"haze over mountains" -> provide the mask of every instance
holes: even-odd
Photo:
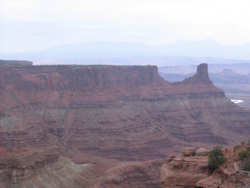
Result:
[[[250,63],[250,57],[249,53],[250,49],[250,44],[246,44],[238,46],[234,45],[231,46],[221,45],[215,41],[206,40],[202,41],[193,41],[187,42],[181,41],[171,44],[160,44],[156,45],[139,43],[121,42],[107,42],[85,43],[63,45],[52,47],[48,49],[37,52],[9,53],[0,53],[2,58],[11,59],[28,59],[33,60],[35,64],[108,64],[121,65],[138,64],[145,65],[150,64],[162,66],[171,65],[197,65],[204,61],[210,64],[227,64]]]
[[[0,0],[0,188],[250,188],[250,182],[250,47],[249,0],[205,0],[104,0]]]

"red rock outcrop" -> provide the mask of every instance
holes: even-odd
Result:
[[[185,79],[182,83],[189,84],[202,84],[211,85],[212,83],[209,77],[208,72],[208,65],[206,64],[201,64],[197,67],[197,71],[195,75],[189,78]]]
[[[250,185],[250,181],[249,172],[243,172],[237,168],[237,164],[239,160],[239,152],[243,150],[247,146],[243,145],[244,146],[238,146],[234,148],[229,148],[224,150],[224,154],[227,160],[223,165],[219,167],[216,171],[211,174],[208,171],[208,156],[204,156],[180,157],[175,157],[167,160],[161,168],[161,177],[162,187],[167,188],[187,187],[210,188],[227,188],[246,187]]]
[[[231,103],[225,96],[223,92],[212,84],[208,77],[206,64],[201,64],[194,76],[182,82],[171,84],[159,77],[156,66],[36,66],[0,67],[0,146],[11,149],[29,147],[37,147],[41,148],[53,145],[57,146],[66,153],[71,150],[86,153],[93,156],[123,160],[142,160],[166,157],[170,153],[180,151],[182,147],[193,146],[210,146],[220,144],[227,145],[237,143],[249,136],[250,126],[250,113]]]
[[[224,149],[224,155],[227,159],[224,164],[220,166],[217,170],[210,174],[208,168],[208,153],[207,155],[179,156],[172,156],[165,160],[156,160],[144,162],[124,163],[109,169],[103,177],[99,179],[99,182],[95,184],[94,188],[121,188],[136,187],[147,188],[145,187],[156,188],[225,188],[248,187],[250,184],[249,172],[242,171],[236,167],[239,160],[239,152],[243,150],[247,146],[243,145],[232,148]]]

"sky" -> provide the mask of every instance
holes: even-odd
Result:
[[[0,0],[0,53],[9,53],[38,51],[57,46],[68,44],[99,42],[117,42],[140,43],[148,45],[157,45],[174,43],[178,41],[188,41],[211,40],[215,41],[222,45],[242,45],[246,43],[250,43],[250,25],[249,23],[250,13],[249,9],[250,5],[250,0],[104,0],[4,0]]]

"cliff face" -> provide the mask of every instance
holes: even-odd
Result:
[[[201,64],[197,67],[197,71],[195,75],[189,78],[184,80],[183,83],[188,84],[200,84],[211,85],[212,83],[209,77],[208,72],[208,65],[206,64]]]
[[[56,144],[64,153],[72,150],[106,158],[113,158],[121,160],[137,160],[152,159],[166,156],[170,153],[179,151],[182,146],[208,146],[220,144],[231,144],[240,142],[248,136],[250,129],[250,113],[233,104],[225,97],[224,93],[213,85],[208,76],[206,63],[198,67],[197,72],[194,76],[182,82],[171,84],[165,81],[158,75],[157,68],[153,66],[40,66],[0,67],[0,147],[12,149],[21,148],[37,147],[41,148]]]

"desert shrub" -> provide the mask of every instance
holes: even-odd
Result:
[[[249,149],[246,149],[242,150],[239,154],[239,158],[241,162],[241,167],[243,170],[250,171],[250,151]]]
[[[249,157],[250,155],[250,151],[247,149],[245,149],[240,152],[239,153],[239,159],[242,160],[243,160]]]
[[[209,153],[208,167],[210,172],[210,173],[214,172],[216,169],[226,161],[226,158],[225,158],[223,153],[221,147],[217,147],[213,148]]]

